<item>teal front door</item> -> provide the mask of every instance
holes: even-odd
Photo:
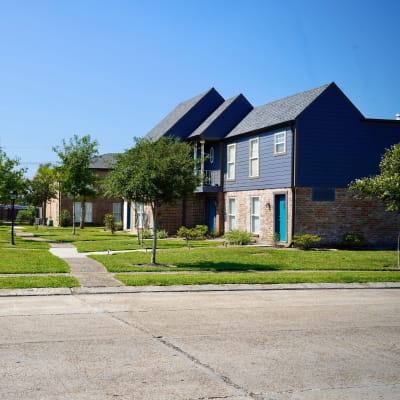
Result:
[[[279,236],[279,241],[283,242],[287,242],[287,236],[286,205],[286,195],[275,195],[275,231]]]
[[[206,214],[207,224],[209,232],[214,232],[216,228],[216,214],[217,204],[216,199],[207,199],[206,204]]]

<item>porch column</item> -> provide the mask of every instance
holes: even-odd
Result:
[[[204,168],[205,150],[205,141],[203,138],[201,141],[200,139],[201,149],[201,175],[204,176]]]

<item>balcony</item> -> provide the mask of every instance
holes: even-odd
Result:
[[[197,174],[202,176],[202,181],[200,185],[196,188],[196,192],[218,192],[222,191],[221,182],[221,171],[219,170],[204,170],[202,175],[201,172],[202,171],[197,171]]]

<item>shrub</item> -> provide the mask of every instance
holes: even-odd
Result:
[[[251,243],[252,241],[252,235],[250,232],[238,230],[233,230],[229,232],[227,232],[224,236],[224,237],[229,244],[240,245],[246,245]]]
[[[361,233],[352,233],[348,232],[343,235],[343,244],[347,247],[359,247],[365,244],[366,240],[363,234]]]
[[[168,232],[165,230],[159,230],[157,233],[157,238],[160,239],[166,239],[168,236]]]
[[[123,230],[123,222],[115,222],[115,228],[118,232],[119,231]]]
[[[112,214],[105,214],[104,219],[105,229],[111,231],[114,235],[115,229],[116,231],[115,222],[115,216]]]
[[[207,235],[208,231],[208,226],[206,225],[197,225],[192,229],[194,229],[195,235],[195,237],[200,239],[204,238]]]
[[[144,239],[148,239],[152,238],[153,234],[152,236],[152,231],[150,229],[146,228],[141,228],[140,230],[139,228],[141,238]]]
[[[293,237],[293,242],[295,246],[300,248],[304,250],[307,250],[315,246],[321,239],[319,236],[310,234],[305,234],[301,235],[297,235]]]
[[[34,207],[30,206],[27,210],[20,210],[17,215],[16,218],[16,223],[19,224],[29,225],[33,225],[35,221],[36,212]]]
[[[69,211],[67,210],[62,210],[59,217],[59,225],[62,227],[66,227],[70,225],[72,220],[71,221],[71,216]]]

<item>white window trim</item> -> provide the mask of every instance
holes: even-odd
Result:
[[[282,131],[280,132],[276,132],[274,135],[274,155],[281,155],[286,154],[287,144],[287,133],[286,131]],[[283,143],[284,147],[284,150],[279,152],[277,150],[277,145]],[[277,142],[277,139],[278,135],[282,135],[282,133],[284,138],[283,142]]]
[[[254,235],[259,235],[260,233],[260,226],[261,218],[260,214],[261,210],[260,203],[260,196],[251,196],[250,201],[250,232]],[[255,214],[253,208],[253,199],[254,199],[257,198],[258,200],[258,214]],[[253,223],[253,217],[257,217],[258,219],[258,228],[259,226],[258,232],[255,232],[253,228],[254,228]]]
[[[252,178],[258,178],[259,176],[260,163],[259,158],[260,151],[259,142],[259,138],[257,137],[258,138],[253,138],[249,140],[249,177]],[[252,142],[256,142],[257,144],[257,155],[253,157],[252,154]],[[256,160],[258,161],[257,166],[257,171],[252,171],[252,160]]]
[[[236,177],[236,143],[232,143],[227,145],[227,181],[235,181]],[[233,160],[229,160],[229,156],[230,152],[229,153],[229,148],[233,148],[234,158]],[[232,164],[233,166],[233,176],[229,176],[229,170],[230,172],[229,165]]]
[[[228,198],[228,208],[227,212],[228,222],[228,231],[230,231],[236,229],[236,215],[237,205],[236,198],[232,197]],[[235,204],[235,213],[232,213],[231,207],[231,200],[233,200]],[[234,226],[232,230],[231,224],[231,220],[235,221],[234,222]]]

